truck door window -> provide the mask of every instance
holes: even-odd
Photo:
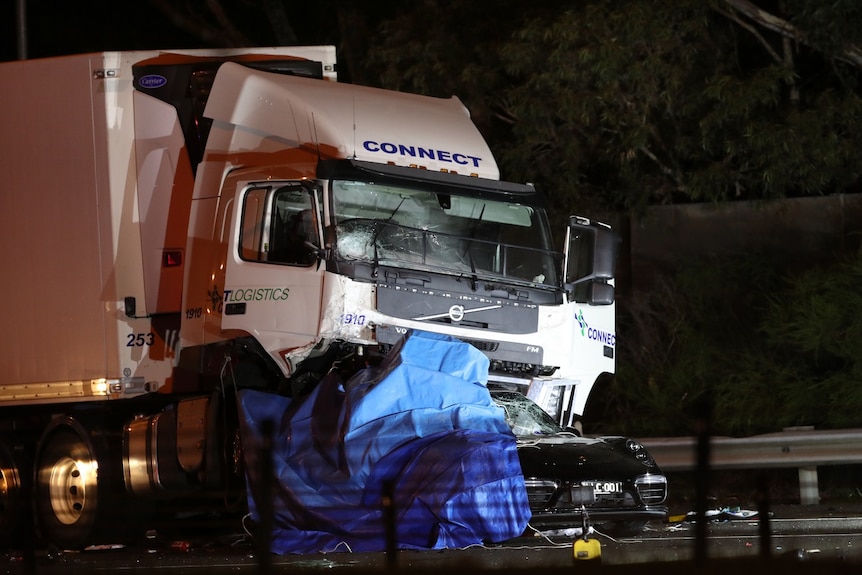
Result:
[[[317,229],[311,196],[305,189],[299,186],[287,186],[279,188],[255,188],[246,193],[243,203],[242,227],[240,237],[240,255],[242,259],[251,261],[308,266],[316,263],[316,256],[309,244],[317,244]]]
[[[569,258],[566,273],[566,282],[574,285],[574,290],[572,294],[574,301],[581,302],[587,302],[589,285],[587,279],[592,278],[593,254],[593,235],[584,230],[572,229],[569,246]]]

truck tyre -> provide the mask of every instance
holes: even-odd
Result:
[[[82,425],[70,416],[51,425],[41,439],[35,461],[34,498],[35,516],[38,533],[46,542],[65,549],[77,548],[96,543],[116,543],[128,524],[123,509],[122,465],[119,456],[111,457],[108,441],[103,437],[90,435]],[[111,540],[99,540],[103,537],[111,537]]]
[[[20,544],[24,534],[21,528],[27,517],[26,510],[26,494],[22,480],[25,476],[19,466],[13,455],[12,449],[5,443],[0,443],[0,538],[3,547]]]

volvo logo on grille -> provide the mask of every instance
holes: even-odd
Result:
[[[461,321],[464,317],[465,311],[464,306],[455,304],[457,305],[452,305],[449,309],[449,316],[452,321],[457,322]]]
[[[456,304],[450,307],[448,312],[424,316],[418,316],[411,319],[419,321],[425,321],[445,318],[448,316],[451,321],[458,322],[462,320],[466,314],[470,313],[486,311],[501,308],[501,305],[492,305],[470,309],[465,309],[464,305]]]

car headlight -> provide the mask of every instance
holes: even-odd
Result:
[[[652,457],[647,450],[641,443],[634,439],[628,438],[625,443],[626,449],[631,453],[634,458],[642,462],[646,466],[650,467],[656,465]]]

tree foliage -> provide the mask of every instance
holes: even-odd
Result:
[[[689,262],[674,275],[660,276],[648,287],[635,291],[619,302],[618,337],[618,368],[613,383],[588,405],[590,423],[603,427],[623,425],[629,433],[656,435],[691,435],[701,405],[707,401],[714,406],[717,430],[728,432],[754,428],[741,414],[729,413],[724,408],[724,400],[735,401],[726,395],[723,383],[738,374],[749,352],[762,347],[761,338],[755,335],[759,328],[765,306],[764,295],[773,292],[781,273],[766,256],[747,256]],[[752,392],[747,401],[771,403],[772,395]]]
[[[600,1],[581,3],[550,21],[537,19],[518,32],[504,52],[508,72],[520,81],[507,91],[507,109],[515,121],[513,138],[502,146],[504,163],[519,176],[537,168],[544,182],[552,182],[560,204],[582,208],[598,204],[609,209],[636,211],[644,206],[665,203],[763,199],[844,191],[859,180],[857,154],[862,106],[856,84],[858,71],[834,59],[830,71],[809,69],[830,60],[799,45],[785,46],[784,36],[744,28],[713,5],[699,0],[674,0],[660,3],[632,0],[623,2]]]
[[[438,95],[457,92],[464,97],[497,152],[505,175],[510,179],[539,182],[562,212],[616,210],[637,211],[645,206],[664,203],[764,199],[845,191],[859,184],[860,169],[856,158],[862,132],[856,43],[860,9],[848,1],[821,7],[819,1],[787,1],[787,13],[776,15],[767,10],[778,6],[765,1],[762,9],[745,0],[591,1],[522,7],[523,18],[493,20],[497,28],[489,37],[477,19],[455,2],[421,2],[421,8],[383,24],[381,38],[373,45],[370,63],[381,66],[381,85]],[[507,13],[514,6],[504,2],[496,10]],[[499,60],[491,51],[493,43],[499,48]],[[489,47],[476,42],[479,33]]]
[[[862,406],[862,388],[857,384],[862,378],[862,295],[857,288],[862,280],[862,255],[789,276],[771,257],[743,256],[685,265],[675,276],[663,277],[648,289],[631,295],[621,308],[618,330],[622,361],[613,382],[595,391],[587,410],[590,429],[631,433],[637,435],[687,435],[693,432],[700,402],[708,400],[712,407],[712,427],[717,434],[742,436],[775,431],[787,426],[856,427]]]
[[[862,254],[832,266],[820,266],[793,277],[785,291],[769,299],[765,317],[760,330],[768,344],[770,362],[763,369],[764,377],[773,380],[777,392],[786,399],[783,416],[797,419],[781,422],[786,425],[808,425],[842,427],[857,427],[862,409],[862,388],[858,385],[862,378],[862,293],[858,290],[862,282]],[[776,373],[788,374],[782,379],[775,378]]]

